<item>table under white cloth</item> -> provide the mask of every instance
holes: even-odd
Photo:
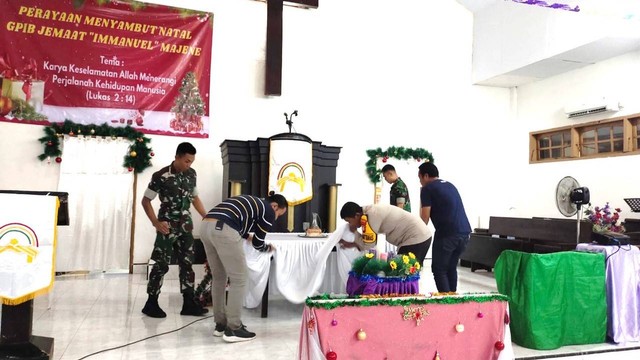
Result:
[[[633,245],[613,246],[603,246],[594,244],[580,243],[575,250],[601,253],[605,254],[607,307],[607,335],[612,338],[615,343],[622,343],[632,341],[640,341],[640,249]]]
[[[248,308],[254,308],[259,305],[268,282],[275,287],[284,298],[293,303],[303,303],[307,297],[323,292],[345,293],[346,283],[353,259],[360,256],[360,252],[354,249],[344,249],[336,245],[341,238],[352,242],[353,234],[347,230],[349,224],[345,223],[325,238],[313,238],[301,237],[302,233],[269,233],[266,238],[266,242],[275,246],[275,251],[271,253],[256,251],[248,242],[244,243],[246,259],[249,271],[244,306]],[[336,247],[335,258],[331,257],[333,247]]]

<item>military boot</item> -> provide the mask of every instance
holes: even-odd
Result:
[[[185,315],[202,316],[207,313],[208,313],[208,309],[202,307],[202,305],[195,299],[192,291],[187,291],[183,293],[183,306],[180,314]]]
[[[159,307],[158,300],[158,295],[149,295],[148,299],[145,305],[141,311],[148,316],[155,318],[166,318],[166,313]]]

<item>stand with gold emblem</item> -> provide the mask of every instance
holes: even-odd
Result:
[[[36,296],[46,293],[52,288],[55,274],[54,264],[56,225],[68,225],[67,193],[54,192],[10,191],[1,190],[0,201],[3,205],[0,209],[0,297],[2,303],[2,315],[0,333],[0,359],[49,359],[53,357],[54,338],[32,335],[33,300]]]

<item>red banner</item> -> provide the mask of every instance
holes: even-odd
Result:
[[[209,95],[213,14],[144,3],[96,0],[5,0],[0,3],[0,79],[2,86],[0,101],[0,120],[14,122],[60,122],[67,120],[86,125],[107,123],[112,126],[132,126],[143,133],[195,137],[208,137],[209,123]]]

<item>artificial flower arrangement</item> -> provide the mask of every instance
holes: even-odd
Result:
[[[418,276],[421,266],[414,254],[410,252],[407,254],[381,253],[378,255],[375,250],[371,250],[362,256],[354,260],[352,264],[352,271],[356,276],[368,275],[384,277]]]
[[[593,224],[593,232],[599,232],[608,231],[620,233],[625,232],[624,222],[619,222],[621,208],[612,208],[608,201],[603,208],[598,206],[592,207],[590,203],[584,213],[589,221]]]
[[[396,296],[419,293],[419,274],[421,266],[413,253],[404,254],[386,253],[378,253],[374,250],[369,250],[368,252],[353,261],[351,270],[346,285],[346,291],[349,296],[365,296],[369,295]]]

